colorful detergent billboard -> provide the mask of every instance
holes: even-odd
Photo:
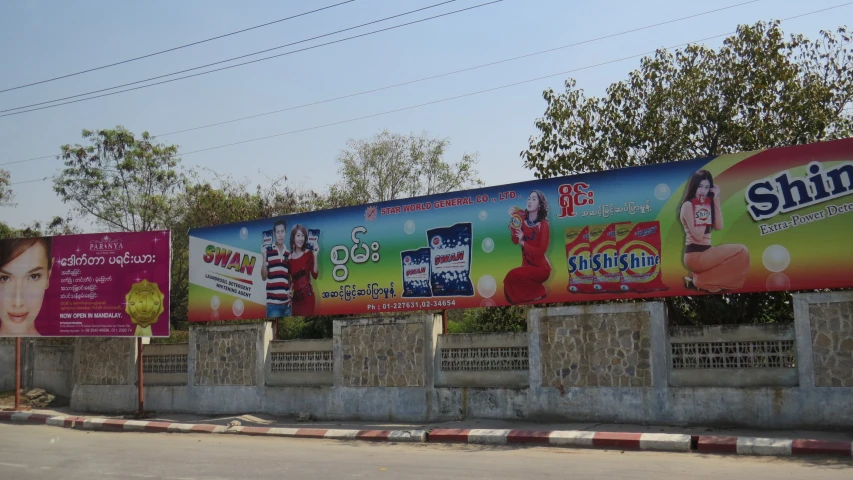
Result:
[[[169,337],[170,232],[165,231],[138,233],[118,233],[75,235],[0,240],[0,337],[129,337],[134,336]]]
[[[196,229],[190,232],[190,321],[200,321],[353,314],[692,295],[853,287],[853,255],[849,254],[853,230],[853,138],[829,142],[720,156],[549,179]]]

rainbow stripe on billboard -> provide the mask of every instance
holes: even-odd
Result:
[[[196,229],[190,232],[190,321],[201,321],[424,310],[729,293],[853,287],[853,255],[849,254],[853,230],[853,138],[827,142],[563,177]]]

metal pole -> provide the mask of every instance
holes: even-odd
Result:
[[[20,408],[20,404],[21,378],[21,339],[19,336],[16,340],[16,347],[15,380],[15,386],[14,407],[17,412]]]
[[[137,337],[138,361],[138,410],[137,415],[141,417],[144,413],[144,381],[143,366],[144,362],[143,351],[144,347],[142,341],[142,337]]]
[[[446,308],[444,311],[443,309],[442,324],[442,333],[447,335],[448,331],[448,314]]]

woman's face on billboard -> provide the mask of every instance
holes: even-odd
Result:
[[[4,265],[0,266],[0,321],[4,330],[10,333],[15,332],[25,333],[33,331],[35,320],[42,306],[49,279],[49,261],[45,247],[40,243],[35,243],[21,254]]]

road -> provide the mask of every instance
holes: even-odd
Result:
[[[744,478],[751,480],[810,479],[850,479],[853,474],[853,461],[832,458],[805,459],[758,457],[715,456],[692,454],[589,450],[541,447],[519,448],[466,445],[396,444],[216,435],[88,432],[43,426],[0,425],[0,480],[54,480],[129,479],[199,480],[308,478],[312,479],[371,478],[398,479],[493,479],[556,478],[589,479],[611,478],[663,480],[691,478],[698,479]]]

